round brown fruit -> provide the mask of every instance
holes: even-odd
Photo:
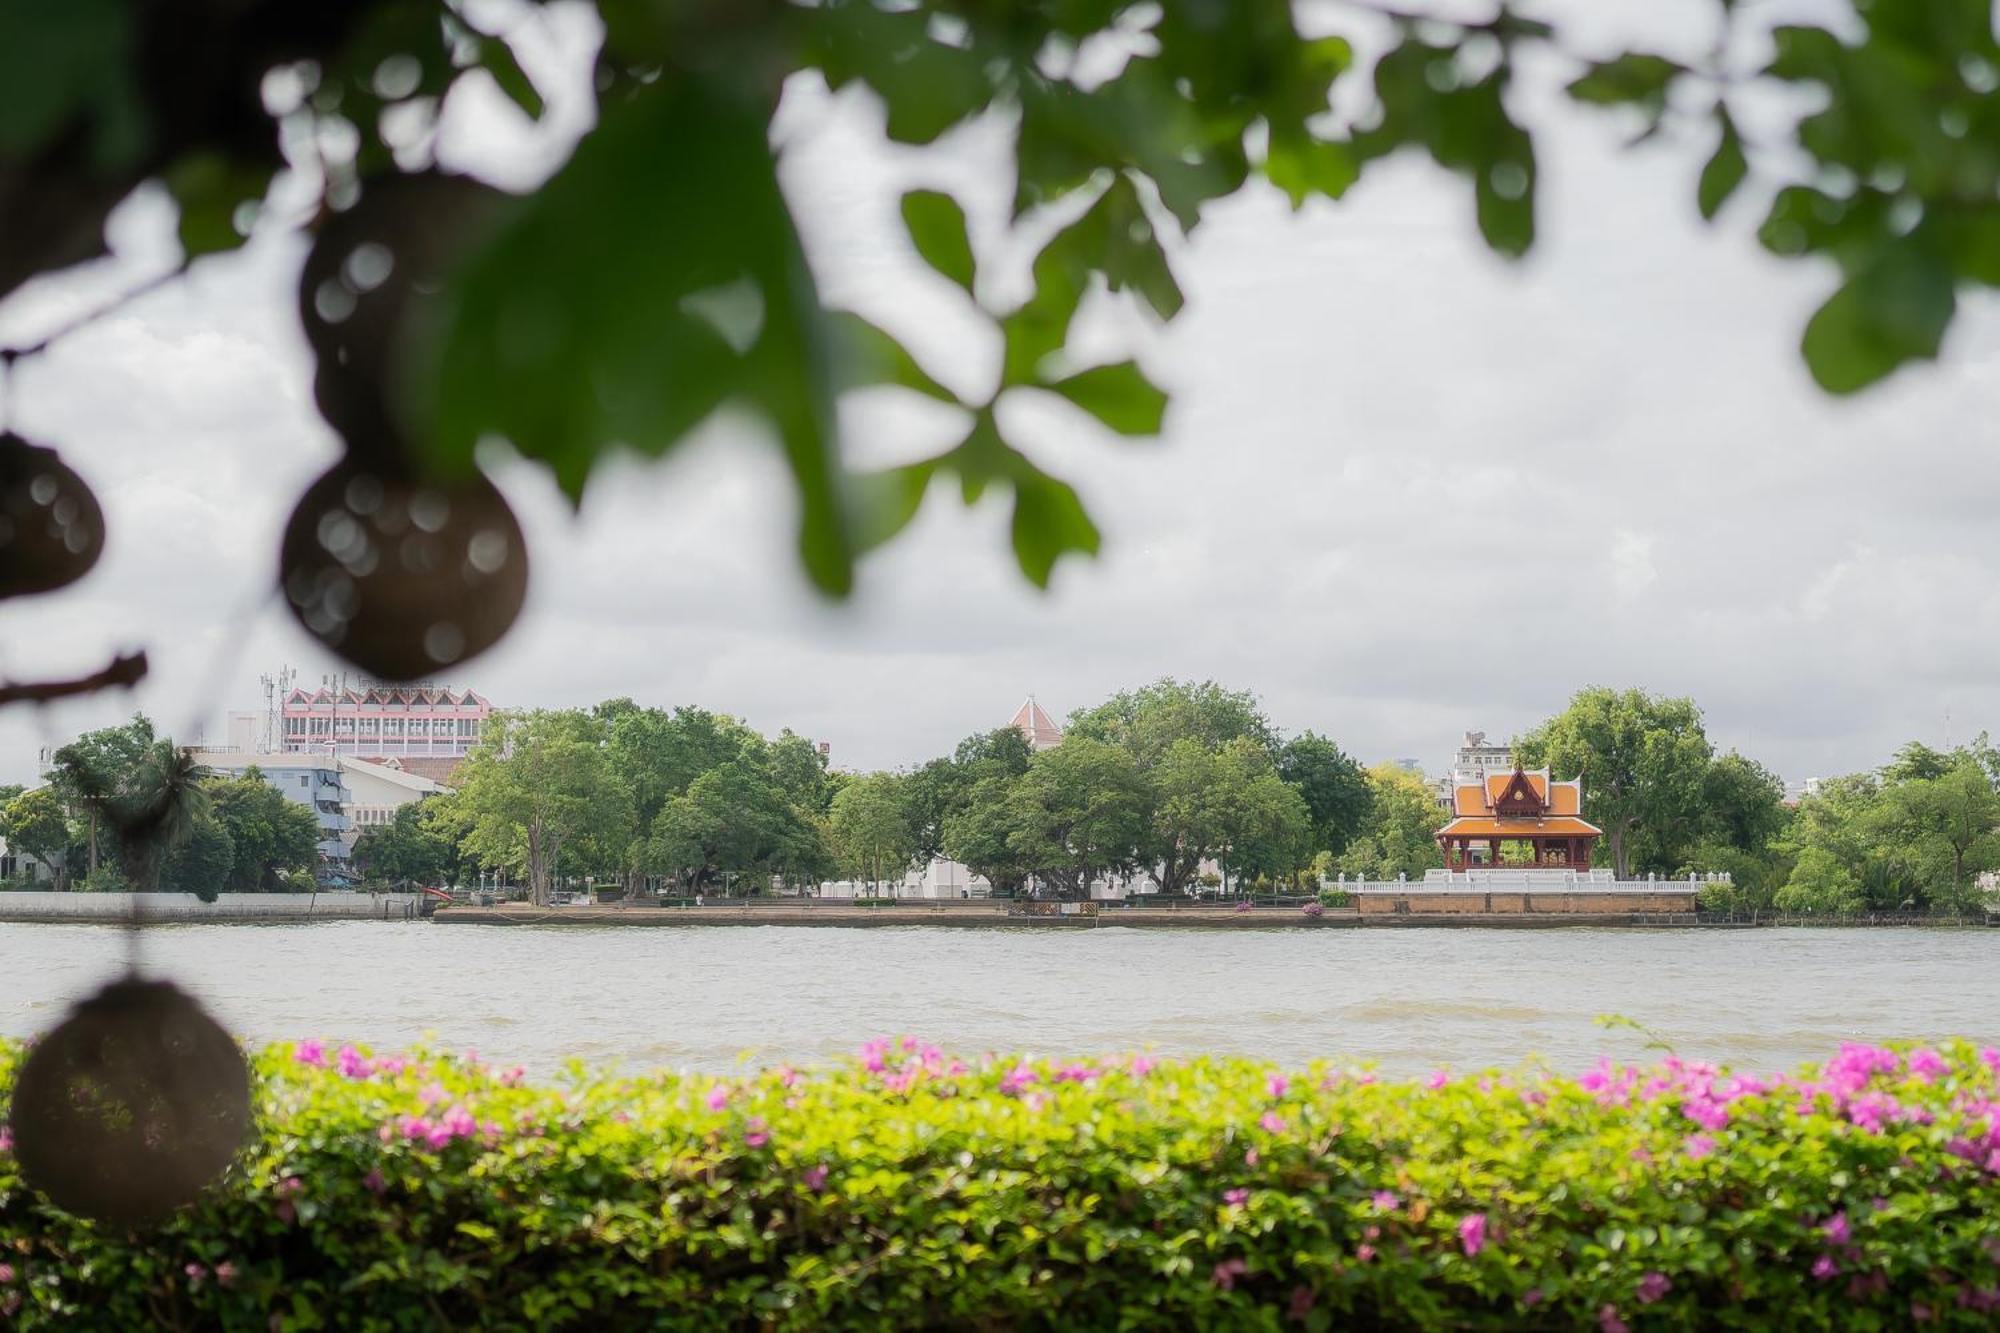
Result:
[[[0,598],[48,592],[75,582],[91,569],[101,554],[105,532],[102,510],[87,484],[50,449],[36,446],[11,433],[0,434]]]
[[[415,680],[472,658],[502,637],[516,618],[526,595],[528,557],[519,525],[499,491],[480,475],[455,483],[422,483],[351,459],[334,467],[309,487],[286,528],[281,555],[281,588],[299,623],[341,657],[382,680]]]
[[[346,211],[329,214],[320,225],[301,273],[299,299],[301,322],[316,356],[315,395],[323,416],[348,440],[355,456],[372,457],[376,443],[389,444],[404,434],[403,407],[411,385],[402,380],[429,364],[423,352],[435,330],[444,276],[455,258],[477,249],[478,238],[501,217],[510,196],[464,177],[424,171],[366,178],[360,198]]]
[[[251,1120],[248,1068],[235,1042],[193,999],[169,983],[130,979],[114,983],[77,1005],[69,1017],[32,1047],[18,1074],[8,1114],[22,1176],[62,1210],[113,1225],[133,1227],[154,1223],[193,1200],[228,1167],[245,1140]]]

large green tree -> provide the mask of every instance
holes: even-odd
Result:
[[[226,824],[211,812],[198,817],[191,826],[188,838],[166,854],[159,873],[159,887],[166,891],[190,893],[204,901],[212,901],[228,886],[236,864],[235,842]]]
[[[1302,797],[1309,815],[1313,848],[1337,857],[1360,829],[1367,816],[1374,791],[1363,768],[1331,740],[1309,731],[1285,741],[1276,756],[1276,772]]]
[[[51,786],[83,829],[87,873],[94,876],[105,856],[107,842],[115,845],[116,815],[133,801],[159,739],[150,720],[141,713],[124,725],[87,732],[53,752],[50,767]]]
[[[1576,693],[1565,711],[1514,742],[1515,753],[1525,765],[1549,767],[1558,779],[1582,778],[1586,817],[1605,831],[1603,849],[1619,878],[1629,878],[1636,868],[1671,872],[1678,863],[1677,851],[1697,838],[1703,813],[1704,786],[1713,754],[1698,708],[1687,698],[1657,698],[1637,689],[1589,688]]]
[[[1142,772],[1160,763],[1177,742],[1189,739],[1211,753],[1238,739],[1248,739],[1269,751],[1276,748],[1276,735],[1254,694],[1226,689],[1212,680],[1197,683],[1165,678],[1138,689],[1122,691],[1099,705],[1072,713],[1064,735],[1067,739],[1087,739],[1116,745],[1125,751]]]
[[[551,904],[559,857],[572,850],[571,868],[587,871],[626,860],[631,824],[630,794],[616,776],[601,722],[580,711],[537,710],[497,715],[487,723],[482,741],[453,777],[458,791],[452,809],[462,846],[482,864],[524,874],[532,903]]]
[[[903,790],[905,780],[889,773],[873,773],[852,780],[834,797],[830,814],[832,831],[843,868],[855,878],[865,878],[873,887],[888,882],[893,892],[920,852],[919,836],[911,821]]]
[[[318,847],[322,832],[313,812],[271,786],[256,767],[249,767],[236,777],[211,777],[204,785],[214,819],[227,833],[233,857],[225,888],[233,892],[280,891],[298,874],[313,870],[322,862]]]
[[[729,886],[755,893],[775,875],[793,882],[812,881],[824,873],[826,858],[813,814],[794,805],[753,756],[742,756],[698,776],[683,793],[669,800],[654,821],[648,845],[648,868],[692,890],[721,877],[744,877]]]
[[[9,847],[32,856],[51,868],[57,890],[69,888],[71,871],[69,853],[76,841],[76,832],[61,796],[54,786],[50,785],[23,792],[10,801],[4,812],[5,834]]]
[[[1018,806],[1014,795],[1019,776],[988,775],[974,781],[957,807],[946,817],[943,830],[944,854],[966,866],[973,874],[985,877],[996,896],[1013,896],[1023,888],[1036,867],[1033,858],[1021,849],[1014,836]]]
[[[422,801],[414,801],[398,807],[388,822],[367,827],[356,840],[351,857],[356,867],[366,875],[398,886],[437,884],[443,879],[450,859],[450,843],[430,822]]]
[[[1394,880],[1399,876],[1420,879],[1425,871],[1444,865],[1434,835],[1445,819],[1435,794],[1421,773],[1392,764],[1381,764],[1366,770],[1371,790],[1369,809],[1358,834],[1335,860],[1335,867],[1344,874],[1379,880]]]
[[[1015,852],[1060,896],[1087,897],[1094,881],[1114,871],[1128,871],[1143,864],[1143,849],[1151,843],[1148,821],[1151,799],[1146,780],[1128,752],[1118,746],[1084,736],[1070,735],[1057,747],[1037,753],[1010,791],[1011,843]]]

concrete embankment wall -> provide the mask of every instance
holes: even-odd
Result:
[[[35,892],[0,892],[0,922],[102,923],[123,924],[132,919],[136,900],[140,919],[148,923],[261,923],[324,920],[411,920],[421,916],[422,895],[401,893],[326,892],[315,894],[221,894],[212,904],[185,893]]]
[[[1367,891],[1356,894],[1354,901],[1362,915],[1538,915],[1593,916],[1692,914],[1697,906],[1694,886],[1656,890],[1521,890]]]

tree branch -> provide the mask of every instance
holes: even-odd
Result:
[[[44,703],[109,688],[133,686],[146,675],[148,668],[146,654],[141,651],[118,656],[105,668],[89,676],[63,681],[0,685],[0,707],[21,702]]]

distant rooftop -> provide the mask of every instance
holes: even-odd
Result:
[[[1062,731],[1031,694],[1017,711],[1010,724],[1018,729],[1028,741],[1032,749],[1038,751],[1049,749],[1059,745],[1063,737]]]

